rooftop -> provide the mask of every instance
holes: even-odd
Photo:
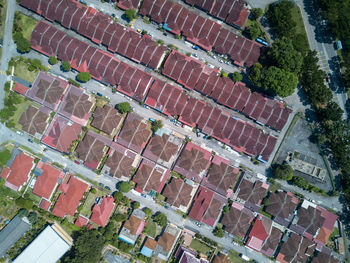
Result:
[[[101,201],[99,204],[95,204],[93,208],[92,213],[90,220],[92,222],[93,222],[98,225],[103,227],[107,224],[108,220],[112,213],[115,206],[114,199],[113,197],[103,197]]]
[[[83,227],[83,226],[87,225],[88,221],[89,221],[88,219],[80,215],[79,215],[77,219],[76,219],[74,224],[79,227]]]
[[[26,93],[28,89],[29,88],[25,86],[17,82],[16,81],[14,88],[13,86],[13,91],[15,91],[20,94],[24,96],[25,96]]]
[[[121,128],[120,127],[120,126],[123,120],[123,118],[118,112],[115,108],[109,105],[104,105],[103,107],[99,106],[97,106],[93,114],[93,119],[91,123],[91,126],[95,127],[95,128],[100,130],[109,135],[111,135],[115,129]]]
[[[29,106],[22,114],[18,122],[22,126],[22,130],[34,136],[38,135],[38,136],[42,137],[41,136],[44,132],[48,124],[48,122],[49,116],[51,111],[47,108],[43,106],[39,109],[32,106]]]

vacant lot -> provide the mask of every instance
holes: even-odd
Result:
[[[28,69],[29,65],[23,61],[19,61],[15,63],[14,75],[31,83],[33,83],[39,71],[38,69],[35,69],[31,71]]]
[[[194,249],[194,250],[206,255],[208,253],[212,250],[212,248],[200,241],[196,239],[193,239],[190,245],[190,247]]]
[[[29,40],[30,40],[30,37],[34,29],[37,22],[36,20],[23,14],[19,12],[18,13],[18,20],[16,20],[16,21],[22,30],[22,33],[25,38]],[[17,14],[16,15],[17,17]]]

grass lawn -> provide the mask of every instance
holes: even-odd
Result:
[[[16,205],[15,204],[15,200],[19,197],[18,193],[8,188],[3,185],[4,181],[5,180],[1,180],[0,187],[0,216],[2,216],[8,219],[10,219],[16,214],[18,209]]]
[[[14,116],[11,117],[12,121],[13,119],[16,125],[15,126],[16,129],[22,129],[22,124],[21,126],[18,122],[22,114],[30,105],[34,106],[38,108],[40,108],[40,105],[26,98],[21,96],[22,100],[22,102],[21,103],[16,105],[16,110]]]
[[[194,249],[195,251],[199,251],[201,253],[206,255],[208,253],[213,249],[200,241],[196,239],[193,239],[190,245],[190,247]]]
[[[156,237],[156,223],[150,218],[149,217],[146,221],[146,225],[144,229],[144,232],[148,235],[154,238]]]
[[[29,40],[32,33],[34,29],[37,22],[36,20],[21,13],[19,13],[19,18],[20,16],[19,22],[22,29],[23,36],[28,40]]]
[[[28,68],[29,64],[26,63],[22,61],[17,61],[15,64],[14,75],[27,81],[31,83],[33,83],[36,77],[39,72],[40,71],[36,69],[32,71],[29,71]]]
[[[296,22],[295,34],[300,34],[304,35],[306,40],[308,41],[308,40],[304,24],[301,13],[300,8],[295,4],[291,12],[293,20]]]
[[[247,262],[243,260],[236,251],[230,250],[228,254],[228,256],[230,259],[230,263],[242,263]]]
[[[8,0],[4,0],[6,1],[3,1],[3,8],[1,10],[1,19],[2,23],[0,29],[0,38],[3,39],[4,32],[6,19],[7,8],[7,4]]]
[[[26,199],[29,199],[33,201],[35,205],[38,205],[40,202],[41,198],[37,196],[32,193],[33,191],[33,189],[29,187],[28,186],[26,193],[25,191],[25,195],[24,195]]]
[[[80,213],[85,216],[89,217],[91,214],[92,207],[95,202],[96,198],[99,197],[104,196],[105,194],[104,192],[97,189],[95,190],[97,190],[96,194],[94,194],[90,192],[88,195],[88,196],[85,201],[82,211]]]

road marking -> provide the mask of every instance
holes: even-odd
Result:
[[[0,74],[5,75],[6,75],[8,74],[4,71],[0,70]]]

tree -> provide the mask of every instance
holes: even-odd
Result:
[[[126,193],[130,191],[131,190],[131,186],[129,182],[126,182],[125,181],[121,182],[118,186],[118,190],[122,192],[122,193]]]
[[[21,219],[22,218],[27,216],[28,214],[28,210],[25,208],[21,208],[20,210],[19,208],[18,215]]]
[[[128,216],[127,214],[118,214],[113,217],[117,222],[122,222],[126,220]]]
[[[166,215],[160,212],[156,214],[153,218],[153,219],[156,223],[162,227],[165,227],[167,224],[167,219]]]
[[[130,201],[128,197],[124,196],[123,196],[121,200],[121,201],[125,206],[129,206],[130,205]]]
[[[24,208],[28,210],[32,209],[33,205],[33,202],[30,200],[22,198],[24,197],[20,197],[15,200],[16,205],[22,208]]]
[[[36,223],[37,219],[38,221],[37,213],[33,211],[29,213],[28,218],[28,219],[32,225],[33,224]]]
[[[292,42],[295,49],[303,54],[307,54],[307,53],[310,49],[309,47],[308,40],[305,34],[297,34],[293,37]]]
[[[293,170],[290,165],[286,164],[280,164],[282,165],[277,165],[274,170],[274,174],[275,178],[289,181],[290,180],[293,178]]]
[[[79,263],[92,262],[90,263],[98,262],[101,256],[101,252],[104,245],[105,239],[104,237],[100,235],[97,231],[86,229],[88,228],[83,228],[80,232],[76,232],[74,239],[74,245],[69,253],[67,253],[65,259],[64,257],[63,262]]]
[[[147,207],[146,206],[143,210],[147,217],[150,217],[151,216],[153,212],[150,208]]]
[[[226,72],[222,70],[220,73],[220,76],[223,77],[228,77],[228,73],[226,73]]]
[[[91,78],[91,76],[89,72],[80,72],[76,77],[78,81],[85,83],[88,82]]]
[[[321,108],[319,109],[319,113],[322,119],[322,121],[331,121],[336,122],[334,121],[339,121],[342,119],[343,111],[339,106],[338,104],[333,101],[330,101],[325,108]]]
[[[259,63],[255,63],[250,69],[249,75],[248,78],[249,80],[254,86],[261,87],[261,82],[262,72],[261,74],[262,65]]]
[[[54,65],[58,63],[58,59],[56,57],[52,56],[50,56],[48,62],[50,63],[48,64]]]
[[[249,30],[249,34],[251,39],[254,40],[261,34],[261,31],[259,25],[257,23],[253,23],[250,27]]]
[[[90,192],[93,194],[96,194],[97,192],[96,188],[92,188]]]
[[[231,77],[234,82],[238,82],[242,80],[243,77],[241,73],[236,71],[237,72],[232,73],[231,76]]]
[[[116,204],[118,204],[121,200],[123,198],[123,194],[120,192],[118,191],[113,193],[113,197],[115,201]]]
[[[303,189],[308,190],[309,188],[310,187],[308,182],[303,178],[299,176],[294,176],[292,180],[292,183],[297,186]]]
[[[317,132],[313,134],[312,133],[311,140],[311,141],[317,144],[322,145],[327,141],[327,137],[322,133]]]
[[[276,94],[282,97],[286,97],[292,95],[298,83],[298,79],[296,75],[295,74],[276,67],[272,66],[268,68],[263,70],[262,79],[262,85],[265,90],[270,90]]]
[[[31,43],[25,38],[21,32],[17,32],[13,35],[13,39],[17,46],[17,50],[21,53],[28,53],[30,51],[31,47]]]
[[[213,231],[213,234],[217,237],[221,238],[224,237],[224,232],[222,228],[217,226],[216,227]]]
[[[127,9],[125,12],[125,14],[126,18],[130,21],[134,20],[137,16],[136,13],[136,11],[132,9]]]
[[[11,152],[7,149],[4,149],[4,150],[0,152],[0,165],[1,167],[5,166],[8,160],[10,160],[11,156]]]
[[[123,103],[119,103],[117,106],[118,111],[122,114],[127,113],[132,111],[129,103],[127,102],[122,102]]]
[[[262,16],[263,14],[263,10],[260,8],[252,8],[251,13],[252,19],[256,20]]]
[[[268,53],[268,57],[273,61],[274,65],[282,69],[298,74],[300,71],[302,65],[303,57],[301,53],[294,49],[291,39],[284,37],[282,38],[277,40],[272,44],[272,48],[271,49]]]
[[[132,203],[133,209],[138,209],[140,207],[140,203],[136,201],[135,201]]]
[[[151,126],[151,130],[154,132],[155,132],[163,127],[163,124],[161,120],[156,120],[152,122]]]
[[[67,72],[71,71],[71,66],[69,62],[67,61],[62,61],[61,65],[61,69],[65,72]]]

